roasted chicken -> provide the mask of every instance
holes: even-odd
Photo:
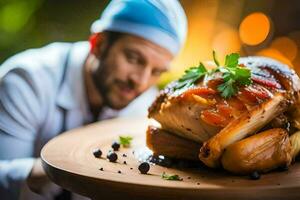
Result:
[[[197,143],[202,146],[199,151],[199,159],[208,166],[214,168],[223,167],[232,172],[240,174],[247,173],[255,170],[264,172],[275,168],[282,165],[289,165],[291,161],[293,149],[290,142],[289,135],[293,134],[300,127],[300,113],[297,105],[299,104],[300,80],[296,73],[287,66],[272,59],[261,57],[247,57],[239,59],[239,66],[250,70],[251,74],[251,84],[243,85],[238,86],[235,94],[226,98],[220,94],[220,84],[224,83],[226,77],[222,76],[222,70],[217,71],[201,78],[188,87],[178,88],[180,81],[178,80],[171,83],[163,90],[149,109],[149,117],[154,119],[161,124],[160,130],[176,135],[184,141],[189,140]],[[155,149],[155,153],[159,154],[159,148],[152,147],[156,141],[152,141],[149,149]],[[174,148],[170,143],[168,148]],[[275,160],[272,156],[279,156]],[[193,146],[190,151],[195,151]],[[179,155],[181,150],[177,149]],[[159,139],[159,135],[155,137]],[[166,148],[162,151],[166,152]]]
[[[226,170],[237,173],[244,174],[250,173],[254,171],[268,171],[275,168],[279,166],[283,166],[290,165],[292,160],[291,149],[291,144],[289,140],[289,136],[286,130],[282,129],[270,129],[259,134],[256,134],[237,142],[232,144],[227,147],[222,156],[222,165]]]
[[[146,144],[153,152],[153,154],[158,155],[162,155],[167,156],[172,158],[190,160],[197,160],[198,158],[198,152],[201,146],[202,145],[194,141],[183,138],[156,127],[152,126],[149,126],[147,130]]]

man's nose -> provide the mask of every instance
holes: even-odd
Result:
[[[152,69],[149,67],[145,67],[144,69],[139,72],[141,73],[136,73],[134,77],[133,78],[134,84],[135,82],[136,89],[140,92],[142,92],[148,88],[152,72]]]

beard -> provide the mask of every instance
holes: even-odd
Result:
[[[133,98],[129,99],[126,99],[120,95],[118,95],[118,89],[117,90],[115,89],[120,87],[118,86],[123,86],[131,90],[135,90],[135,84],[131,81],[129,80],[125,81],[113,76],[114,72],[113,70],[113,66],[109,66],[103,59],[103,62],[100,62],[97,67],[93,73],[93,81],[97,89],[103,100],[104,105],[109,107],[113,109],[119,110],[125,107],[135,98],[141,94],[136,94]]]

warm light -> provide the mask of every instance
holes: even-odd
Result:
[[[277,38],[272,42],[271,47],[272,48],[276,49],[282,53],[285,57],[291,61],[292,61],[296,58],[298,50],[298,48],[295,42],[291,39],[287,37],[281,37]]]
[[[218,13],[218,9],[219,1],[201,1],[202,3],[195,2],[189,1],[184,1],[181,3],[186,4],[188,11],[190,12],[186,12],[188,19],[188,33],[186,43],[180,54],[176,58],[172,63],[171,68],[171,75],[166,74],[161,78],[161,82],[166,82],[166,80],[175,77],[179,77],[183,74],[184,70],[188,68],[199,64],[200,61],[209,60],[212,56],[212,48],[211,44],[215,29],[216,23],[216,18]]]
[[[292,39],[297,45],[298,49],[300,48],[300,31],[298,30],[293,32],[292,32],[288,34],[288,37]],[[300,74],[300,53],[299,49],[297,55],[293,61],[294,69],[298,74],[299,76]]]
[[[281,52],[276,49],[272,48],[266,48],[268,49],[264,49],[258,52],[257,55],[268,57],[272,58],[281,62],[285,64],[286,64],[292,68],[293,68],[293,65],[290,60],[285,57]]]
[[[248,45],[257,45],[263,42],[267,37],[269,35],[271,24],[269,19],[265,14],[256,12],[258,13],[253,13],[249,15],[245,18],[244,19],[240,25],[239,30],[240,37],[243,43],[244,43]]]
[[[239,52],[240,50],[241,45],[240,42],[238,32],[232,28],[226,28],[216,35],[214,39],[212,44],[212,48],[217,52],[219,57],[223,58],[226,55],[235,52]]]

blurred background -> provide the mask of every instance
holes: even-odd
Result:
[[[280,60],[296,70],[300,75],[300,0],[294,0],[180,0],[187,14],[189,29],[186,46],[172,64],[171,71],[161,76],[160,87],[173,79],[181,75],[185,69],[197,64],[201,61],[212,60],[212,50],[216,51],[220,61],[227,53],[238,52],[243,56],[252,55],[261,55],[271,57]],[[0,63],[17,52],[30,48],[40,47],[52,42],[59,41],[72,42],[86,40],[89,36],[91,23],[100,16],[101,12],[109,1],[107,0],[90,0],[86,1],[80,0],[0,0]]]

